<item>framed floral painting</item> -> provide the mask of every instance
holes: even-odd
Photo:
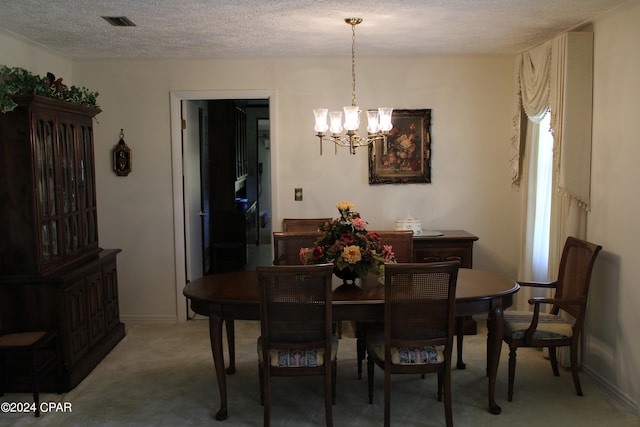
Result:
[[[387,138],[386,152],[381,142],[369,146],[369,184],[420,183],[431,183],[431,142],[430,129],[431,109],[417,109],[415,110],[394,110],[392,114],[392,122],[393,126]]]

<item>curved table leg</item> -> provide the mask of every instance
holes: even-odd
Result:
[[[489,383],[488,388],[489,412],[493,414],[501,414],[501,408],[495,401],[496,380],[501,350],[503,334],[503,310],[501,306],[497,306],[489,313],[491,326],[489,333],[487,345],[488,345],[488,369]]]
[[[220,408],[215,417],[216,420],[224,420],[228,417],[227,410],[227,397],[226,376],[224,366],[224,362],[222,342],[222,330],[223,320],[221,316],[213,310],[210,311],[209,318],[210,339],[215,371],[219,388],[220,400]]]
[[[235,367],[235,333],[234,322],[231,318],[224,321],[226,328],[228,345],[229,359],[229,366],[226,370],[227,374],[234,374],[236,370]]]

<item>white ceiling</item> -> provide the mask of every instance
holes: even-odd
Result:
[[[0,29],[75,59],[126,58],[217,58],[295,56],[349,56],[351,52],[351,29],[342,19],[349,17],[361,17],[365,21],[356,27],[357,56],[505,54],[514,54],[585,23],[599,15],[631,0],[46,0],[0,0]],[[136,27],[113,27],[100,16],[125,16],[135,23]]]

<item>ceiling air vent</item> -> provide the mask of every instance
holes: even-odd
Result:
[[[136,26],[136,24],[126,17],[122,16],[102,16],[102,18],[106,20],[109,23],[114,26],[121,27],[129,27]]]

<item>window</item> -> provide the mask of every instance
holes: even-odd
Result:
[[[533,192],[534,201],[532,200],[534,208],[533,225],[532,270],[534,280],[548,280],[548,269],[551,199],[553,168],[553,138],[550,127],[550,115],[548,111],[539,124],[535,124],[537,131],[533,134],[538,136],[533,138],[532,162],[531,173],[535,188]]]

